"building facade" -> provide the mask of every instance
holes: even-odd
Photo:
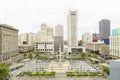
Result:
[[[118,57],[120,57],[120,34],[116,35],[114,35],[110,36],[110,55]]]
[[[120,80],[120,60],[111,60],[110,63],[110,80]]]
[[[18,41],[19,39],[18,44],[22,45],[25,44],[25,45],[28,44],[28,33],[24,33],[20,35],[19,34]]]
[[[9,61],[16,60],[18,55],[18,29],[16,29],[9,25],[5,24],[0,24],[0,61]]]
[[[84,33],[82,36],[82,46],[86,47],[86,45],[88,42],[92,42],[92,38],[90,33]]]
[[[78,11],[69,11],[67,22],[68,28],[68,46],[78,46]]]
[[[98,54],[100,53],[101,47],[102,45],[106,45],[102,42],[90,42],[86,44],[86,48],[88,52],[94,52]]]
[[[55,27],[55,31],[54,42],[54,52],[57,53],[59,52],[59,45],[61,45],[61,50],[63,53],[63,43],[64,45],[63,38],[63,26],[59,24]]]
[[[45,42],[36,42],[35,45],[35,50],[41,52],[39,53],[49,54],[53,54],[54,52],[54,42],[52,41],[47,41]]]
[[[61,45],[61,50],[63,53],[63,45],[64,47],[63,42],[63,36],[55,36],[54,39],[54,51],[55,53],[59,52],[59,45]]]
[[[43,42],[46,41],[52,41],[54,36],[53,37],[54,32],[53,28],[49,27],[47,24],[43,23],[42,25],[41,23],[41,29],[38,33],[37,37],[37,41]]]
[[[38,33],[37,35],[37,39],[35,43],[35,51],[39,51],[39,52],[47,54],[45,53],[53,53],[54,51],[54,35],[53,37],[54,32],[53,28],[49,27],[48,25],[44,23],[45,24],[41,24],[41,29]]]
[[[110,50],[109,49],[109,45],[104,44],[106,45],[101,45],[100,53],[105,55],[109,55]]]
[[[99,28],[100,40],[109,39],[110,33],[110,20],[104,19],[100,21],[99,24]]]
[[[70,54],[68,53],[75,54],[79,54],[81,52],[86,52],[86,48],[81,46],[76,46],[78,47],[68,47],[68,52],[66,53]]]
[[[35,36],[34,33],[30,32],[31,33],[24,33],[20,35],[19,36],[19,40],[18,38],[19,44],[19,46],[27,45],[31,46],[32,50],[34,49],[35,38],[33,37]]]
[[[29,34],[28,32],[28,45],[30,45],[33,49],[34,47],[34,42],[35,44],[34,35],[35,37],[34,33],[30,32]]]
[[[63,26],[59,24],[55,27],[55,36],[63,36]]]
[[[94,37],[95,38],[97,38],[97,41],[95,41],[96,42],[98,42],[99,39],[100,41],[100,35],[97,33],[93,33],[92,36],[92,41],[94,42]]]
[[[19,51],[20,53],[29,52],[33,50],[33,48],[29,45],[18,45],[19,49]]]

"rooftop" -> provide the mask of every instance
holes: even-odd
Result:
[[[0,24],[0,27],[5,27],[11,29],[19,31],[17,30],[19,29],[14,28],[14,27],[7,24]]]

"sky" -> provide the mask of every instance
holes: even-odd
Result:
[[[87,32],[94,33],[94,32],[98,33],[99,25],[99,21],[102,19],[107,19],[111,20],[111,30],[115,28],[116,28],[120,27],[120,0],[0,0],[0,23],[7,24],[8,24],[18,29],[19,29],[19,34],[21,34],[27,32],[32,32],[37,33],[40,29],[40,27],[41,23],[45,23],[49,25],[54,28],[57,24],[60,24],[64,26],[64,39],[67,39],[67,19],[68,11],[71,10],[78,10],[78,38],[81,39],[81,35],[85,32]]]

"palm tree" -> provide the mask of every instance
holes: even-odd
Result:
[[[87,53],[87,55],[89,58],[93,55],[91,53]]]
[[[9,70],[10,72],[9,68],[9,64],[3,63],[1,63],[0,66],[0,80],[2,80],[7,77],[9,76]]]
[[[80,55],[82,59],[85,59],[86,55],[86,53],[82,52],[81,51]]]
[[[32,53],[29,53],[28,56],[28,58],[32,59],[33,57]]]
[[[91,57],[98,59],[98,57],[95,53],[91,55],[93,56]]]
[[[26,52],[25,54],[24,52],[23,57],[26,58],[27,56]]]
[[[37,50],[35,53],[34,51],[35,57],[35,58],[39,57],[39,52]]]

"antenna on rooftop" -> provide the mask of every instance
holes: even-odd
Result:
[[[95,37],[96,35],[96,28],[95,30]]]
[[[6,15],[4,19],[4,24],[6,24]]]

